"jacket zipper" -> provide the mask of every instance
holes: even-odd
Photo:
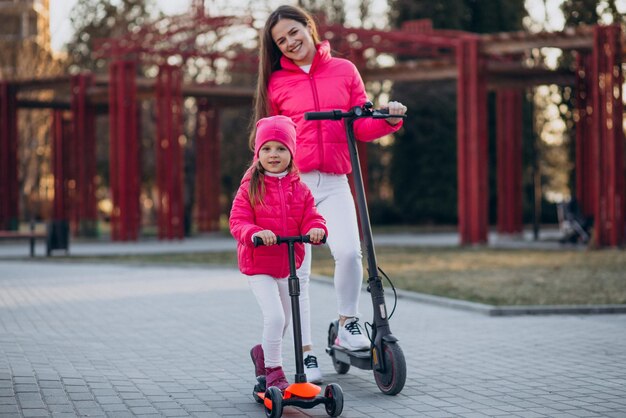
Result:
[[[322,121],[317,121],[318,125],[317,133],[318,141],[318,146],[320,167],[320,171],[323,171],[322,166],[324,163],[324,151],[322,137],[322,133],[321,125]],[[314,98],[315,110],[317,111],[321,111],[319,103],[319,99],[317,91],[315,82],[312,74],[309,74],[309,79]]]
[[[283,187],[283,182],[284,178],[278,178],[278,182],[279,196],[281,204],[282,228],[284,236],[288,235],[287,234],[287,207]],[[282,259],[281,261],[281,265],[285,265],[285,251],[283,251]]]

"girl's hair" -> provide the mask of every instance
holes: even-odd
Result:
[[[280,50],[272,38],[271,31],[278,22],[283,19],[290,19],[298,22],[305,26],[310,28],[313,41],[316,45],[321,42],[318,33],[316,24],[312,16],[304,10],[295,6],[284,5],[279,7],[271,13],[266,22],[260,39],[258,77],[255,97],[254,116],[251,125],[249,140],[250,149],[254,150],[255,132],[255,126],[257,121],[270,115],[270,111],[267,88],[271,74],[275,71],[281,68],[280,61],[282,54]]]
[[[251,204],[253,208],[259,204],[264,205],[265,188],[263,178],[264,180],[265,170],[262,166],[260,161],[258,160],[250,167],[251,173],[248,196]],[[287,172],[292,172],[295,168],[293,157],[287,167]]]

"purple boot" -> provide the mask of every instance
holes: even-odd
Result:
[[[263,376],[266,374],[265,372],[264,353],[261,344],[257,344],[250,351],[251,358],[255,368],[255,377]]]
[[[266,374],[266,387],[269,388],[273,386],[278,387],[283,392],[289,385],[281,366],[272,368],[268,368],[265,370]]]

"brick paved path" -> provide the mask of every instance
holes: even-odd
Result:
[[[0,262],[0,416],[102,416],[115,417],[136,416],[263,417],[263,409],[251,399],[253,372],[247,350],[260,339],[258,309],[245,280],[234,270],[171,267],[12,262]],[[402,300],[391,325],[407,357],[408,377],[403,393],[393,398],[380,394],[370,372],[354,369],[344,376],[337,376],[323,350],[327,325],[335,312],[333,290],[326,284],[315,282],[311,288],[315,321],[314,334],[318,354],[328,382],[339,382],[345,393],[344,417],[486,417],[626,417],[626,315],[493,317]],[[311,410],[286,409],[284,417],[326,416],[322,406]],[[294,371],[290,338],[284,350],[288,378]],[[369,301],[364,294],[361,310],[369,317]]]

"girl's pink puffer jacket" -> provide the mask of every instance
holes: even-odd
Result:
[[[234,200],[230,215],[230,227],[231,233],[238,242],[238,258],[240,271],[246,275],[267,274],[276,278],[285,278],[289,276],[288,254],[286,246],[280,245],[254,247],[252,240],[253,234],[262,230],[270,230],[277,235],[285,236],[304,235],[312,228],[322,228],[327,235],[325,220],[316,210],[313,197],[307,186],[302,182],[297,174],[291,172],[281,179],[264,175],[265,189],[264,205],[252,206],[249,199],[250,170],[244,177]],[[295,244],[296,266],[300,268],[304,255],[304,246],[300,243]]]
[[[362,80],[355,66],[348,60],[331,57],[329,43],[325,41],[319,44],[310,70],[308,74],[291,61],[283,56],[281,60],[282,69],[273,72],[268,85],[268,94],[273,114],[287,115],[297,124],[297,143],[296,164],[301,172],[309,172],[315,170],[327,173],[344,174],[351,172],[351,167],[346,135],[343,121],[304,121],[304,113],[310,111],[328,111],[338,109],[346,111],[355,106],[361,106],[368,100]],[[398,130],[403,122],[391,127],[385,120],[362,119],[356,121],[354,126],[356,138],[362,141],[371,141]]]

